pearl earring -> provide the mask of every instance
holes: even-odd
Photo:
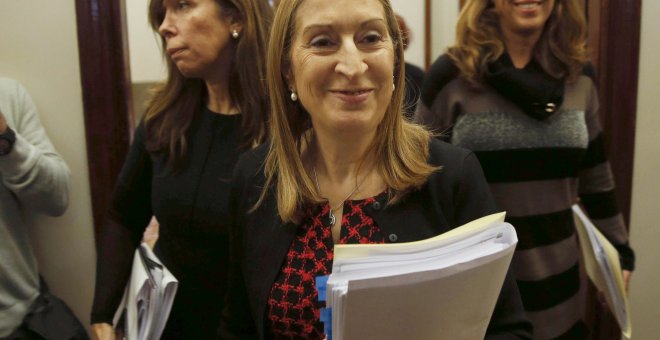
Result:
[[[393,84],[393,92],[396,88],[396,87],[394,83]]]
[[[234,39],[238,39],[239,36],[239,32],[238,31],[234,29],[231,34],[231,35]]]
[[[296,102],[298,99],[298,97],[295,91],[293,91],[292,90],[291,95],[290,97],[293,102]]]

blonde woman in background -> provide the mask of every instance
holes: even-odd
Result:
[[[580,281],[579,254],[571,206],[580,200],[595,224],[619,250],[626,285],[634,265],[634,254],[628,243],[628,235],[614,198],[614,184],[603,146],[603,134],[598,115],[598,95],[586,47],[586,23],[578,1],[568,0],[514,1],[510,0],[468,0],[459,17],[456,43],[434,63],[423,86],[421,102],[415,120],[444,135],[450,143],[473,150],[481,163],[498,206],[507,212],[507,219],[517,230],[519,241],[512,265],[527,314],[534,324],[534,337],[538,339],[583,339],[589,335],[583,321],[584,283]]]

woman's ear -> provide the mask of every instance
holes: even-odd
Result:
[[[227,13],[230,25],[230,29],[233,33],[235,31],[241,34],[242,34],[244,23],[244,21],[242,17],[239,12],[235,9],[232,9]]]
[[[230,28],[231,32],[238,32],[240,36],[241,34],[242,36],[243,26],[243,22],[240,20],[236,20],[232,19],[232,21],[230,25]],[[234,18],[234,16],[231,17]]]
[[[289,63],[285,63],[284,67],[283,65],[282,73],[287,85],[288,89],[291,91],[295,91],[295,80],[291,71],[291,67],[290,67]]]
[[[243,27],[241,26],[243,25],[237,25],[233,24],[230,26],[230,30],[233,34],[235,32],[238,34],[234,37],[237,38],[242,34]]]

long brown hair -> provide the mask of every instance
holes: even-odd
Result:
[[[229,80],[229,93],[231,98],[243,114],[241,132],[244,149],[264,142],[267,134],[268,101],[266,97],[265,78],[265,56],[268,31],[272,16],[272,10],[266,0],[215,0],[220,6],[222,10],[242,22],[243,29],[239,40],[231,40],[234,50],[233,62]],[[146,148],[149,152],[165,154],[169,166],[177,168],[187,149],[186,134],[203,102],[206,90],[203,80],[184,77],[171,59],[165,56],[168,73],[167,80],[155,88],[145,114],[145,123],[147,134]],[[149,7],[149,19],[152,29],[157,32],[164,18],[163,0],[151,0]],[[165,39],[161,36],[162,46],[165,47]]]
[[[589,58],[587,47],[587,28],[584,14],[577,0],[556,0],[553,10],[545,25],[543,32],[536,45],[534,52],[534,57],[550,75],[558,79],[565,79],[569,82],[575,81],[582,71]],[[462,76],[474,84],[479,84],[488,64],[498,59],[506,51],[503,38],[499,28],[499,19],[492,1],[482,0],[468,0],[464,6],[459,16],[456,29],[456,44],[448,49],[448,55],[459,69]]]
[[[312,125],[308,113],[300,103],[291,101],[286,78],[286,71],[289,67],[291,59],[291,47],[295,29],[295,16],[298,8],[304,0],[292,0],[280,2],[272,27],[267,58],[267,78],[272,110],[270,132],[272,141],[265,165],[266,183],[255,208],[259,206],[273,185],[275,188],[279,214],[284,222],[296,222],[298,213],[305,204],[323,201],[303,163],[302,152],[305,145],[309,145],[308,132]],[[394,79],[395,87],[390,104],[380,125],[370,152],[381,155],[377,169],[390,190],[390,203],[397,201],[408,191],[422,185],[430,174],[437,169],[427,163],[430,133],[420,126],[404,121],[402,111],[405,78],[403,63],[403,46],[399,29],[388,0],[379,0],[383,7],[390,35],[394,45],[395,56],[394,65]]]

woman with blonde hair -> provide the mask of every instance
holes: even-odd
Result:
[[[580,200],[596,225],[618,249],[627,283],[634,265],[634,254],[628,243],[628,235],[614,198],[614,184],[603,146],[602,129],[599,122],[597,91],[586,45],[586,24],[578,0],[491,0],[467,0],[458,20],[456,44],[435,62],[423,86],[421,104],[418,108],[415,120],[440,133],[451,143],[472,150],[479,158],[493,194],[500,208],[507,211],[507,219],[517,230],[519,241],[512,265],[527,314],[533,322],[535,339],[585,338],[588,332],[582,320],[584,282],[580,281],[578,248],[571,206]]]
[[[330,273],[334,244],[404,242],[429,238],[496,210],[476,158],[469,152],[432,139],[430,133],[421,127],[404,120],[402,109],[404,86],[403,49],[400,32],[388,0],[283,0],[279,5],[271,32],[267,61],[267,77],[272,110],[271,142],[243,155],[236,168],[231,199],[234,216],[232,262],[227,304],[221,324],[220,338],[289,338],[322,339],[323,334],[314,277]],[[514,281],[507,276],[486,337],[526,338],[530,335]]]
[[[129,277],[133,254],[152,215],[160,222],[159,236],[154,249],[159,258],[178,280],[179,286],[162,339],[212,339],[217,331],[227,282],[229,247],[228,227],[229,215],[228,199],[232,171],[241,151],[247,150],[264,141],[267,135],[266,120],[268,109],[265,86],[265,49],[272,12],[267,0],[150,0],[149,17],[153,29],[161,35],[168,72],[168,79],[155,90],[144,119],[136,130],[134,140],[119,178],[106,223],[103,228],[99,240],[96,289],[92,315],[92,329],[96,338],[113,338],[112,320]]]

